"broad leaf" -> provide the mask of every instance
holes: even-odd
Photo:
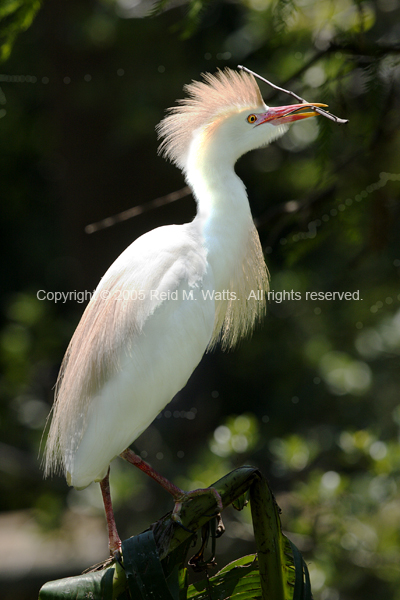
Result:
[[[153,600],[157,598],[168,600],[178,600],[179,595],[178,578],[178,573],[176,570],[176,586],[174,581],[166,581],[152,531],[147,531],[137,536],[132,537],[122,543],[122,552],[128,587],[132,597],[136,600]]]
[[[99,571],[78,576],[47,582],[41,589],[39,595],[39,600],[55,600],[59,599],[68,600],[86,600],[89,598],[96,598],[96,600],[112,600],[113,596],[113,582],[114,568],[110,568],[103,571]]]
[[[214,576],[206,580],[189,586],[187,594],[187,599],[200,600],[209,600],[210,596],[215,600],[223,600],[227,598],[231,598],[237,600],[255,600],[262,599],[262,595],[257,556],[255,555],[250,555],[241,558],[231,563],[222,569]]]

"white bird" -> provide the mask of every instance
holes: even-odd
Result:
[[[203,82],[194,82],[186,86],[187,97],[179,102],[159,124],[158,131],[161,138],[160,152],[175,163],[183,172],[197,202],[197,214],[192,223],[160,227],[145,234],[133,242],[114,262],[103,277],[85,311],[66,352],[56,387],[56,396],[45,454],[45,475],[62,469],[70,486],[82,489],[95,480],[101,483],[109,531],[110,553],[118,551],[121,544],[114,521],[108,479],[110,461],[119,455],[145,471],[165,487],[174,496],[176,515],[183,500],[190,497],[158,474],[128,447],[147,427],[177,392],[183,388],[205,352],[220,342],[225,349],[234,346],[239,339],[251,332],[256,322],[265,313],[265,293],[268,289],[268,275],[258,235],[253,222],[244,184],[234,171],[236,160],[248,151],[266,145],[284,133],[288,123],[316,115],[312,108],[321,104],[301,104],[269,108],[264,102],[254,76],[227,69],[214,75],[205,74]],[[217,505],[221,508],[220,499],[215,491]]]

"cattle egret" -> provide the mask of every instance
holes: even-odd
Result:
[[[268,107],[264,102],[254,76],[227,69],[214,75],[205,73],[203,81],[186,85],[187,97],[179,102],[159,124],[158,131],[161,138],[160,152],[181,168],[197,202],[197,215],[191,223],[160,227],[138,238],[119,256],[104,275],[87,307],[67,349],[56,387],[56,396],[45,454],[45,474],[62,469],[69,485],[82,489],[94,481],[100,482],[107,516],[110,553],[118,552],[121,544],[114,521],[108,479],[110,462],[119,455],[145,471],[170,492],[175,500],[174,516],[178,519],[181,503],[200,491],[185,493],[162,477],[128,447],[146,429],[161,410],[185,384],[205,352],[219,343],[226,349],[234,346],[239,339],[250,333],[265,310],[265,293],[268,289],[268,275],[258,235],[253,222],[244,184],[234,171],[234,166],[239,157],[251,150],[266,145],[284,133],[288,123],[316,115],[313,107],[326,105],[305,103],[279,107]],[[219,510],[222,502],[216,491],[212,491]]]

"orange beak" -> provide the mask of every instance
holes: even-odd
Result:
[[[319,115],[315,110],[308,111],[304,110],[316,107],[326,107],[326,104],[316,103],[303,103],[301,104],[290,105],[278,107],[271,107],[263,114],[259,116],[260,119],[257,125],[269,122],[274,125],[284,124]]]

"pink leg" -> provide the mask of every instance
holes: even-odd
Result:
[[[175,506],[172,515],[172,517],[175,521],[180,522],[179,516],[183,502],[191,498],[207,493],[212,494],[215,498],[219,512],[223,510],[223,506],[221,498],[218,492],[214,488],[210,488],[195,490],[188,492],[183,491],[161,475],[147,463],[132,451],[129,448],[120,454],[121,457],[140,469],[152,478],[164,488],[167,492],[171,494],[175,502]]]
[[[175,501],[177,501],[182,498],[185,494],[185,492],[176,486],[157,472],[152,467],[136,454],[128,448],[123,452],[119,455],[124,459],[134,465],[151,477],[164,488],[167,492],[171,494]]]
[[[121,550],[121,542],[116,526],[114,514],[112,506],[109,479],[110,467],[104,479],[100,481],[100,485],[104,504],[107,522],[109,539],[109,546],[110,554],[113,555]]]

